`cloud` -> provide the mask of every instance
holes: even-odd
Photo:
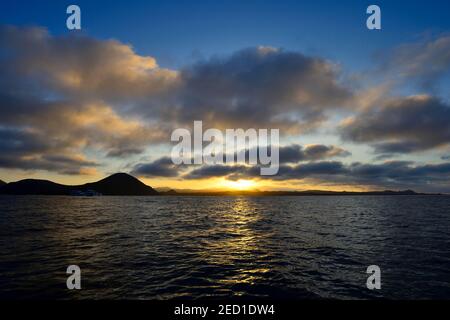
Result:
[[[156,120],[143,120],[139,117],[126,115],[125,106],[134,101],[165,90],[176,76],[176,72],[159,68],[153,58],[136,55],[131,48],[116,41],[101,41],[83,36],[53,37],[43,28],[31,28],[0,27],[0,70],[2,74],[0,81],[0,120],[2,156],[0,167],[30,170],[40,169],[67,174],[84,173],[92,173],[98,165],[97,161],[80,160],[88,150],[111,157],[123,157],[143,152],[150,144],[165,141],[170,137],[169,132]],[[65,161],[68,159],[77,159],[77,161]]]
[[[332,175],[345,174],[346,172],[345,166],[339,161],[323,161],[319,162],[314,162],[296,165],[297,166],[285,166],[280,168],[280,174],[276,179],[302,179],[313,176],[318,177],[325,175],[327,176]]]
[[[0,148],[2,152],[0,155],[0,167],[4,168],[30,170],[46,170],[53,171],[65,174],[94,174],[98,163],[86,159],[83,155],[72,153],[68,155],[64,155],[57,151],[63,149],[55,149],[54,142],[39,135],[39,133],[22,130],[4,128],[0,128]]]
[[[0,148],[2,151],[0,155],[0,167],[5,168],[29,170],[46,170],[53,171],[65,174],[91,174],[95,172],[95,167],[99,165],[96,162],[87,160],[84,156],[76,153],[63,154],[64,147],[50,137],[48,137],[39,132],[35,132],[28,129],[4,128],[0,127]]]
[[[182,166],[174,165],[170,157],[163,157],[150,163],[146,164],[142,163],[135,165],[132,171],[132,174],[143,177],[175,177],[179,176]]]
[[[412,162],[406,161],[391,161],[381,164],[365,164],[357,163],[353,164],[349,167],[351,181],[356,183],[374,186],[398,188],[412,188],[418,190],[431,190],[450,191],[448,183],[450,176],[450,163],[420,165],[416,165]]]
[[[333,161],[324,161],[322,162],[315,162],[305,163],[294,166],[290,166],[284,165],[280,167],[278,174],[269,178],[275,180],[281,180],[302,179],[314,175],[318,176],[322,175],[332,175],[340,173],[345,173],[345,167],[341,162]],[[267,178],[260,176],[260,171],[258,166],[234,165],[206,165],[191,171],[185,175],[186,178],[193,179],[201,179],[217,177],[225,177],[230,180],[264,178]]]
[[[300,180],[306,183],[312,183],[318,185],[351,185],[371,187],[376,189],[385,188],[401,189],[410,188],[417,190],[439,191],[449,192],[450,188],[448,181],[450,178],[450,163],[419,165],[406,161],[390,161],[380,164],[352,163],[347,165],[337,161],[323,161],[319,162],[304,163],[293,166],[282,165],[277,176],[265,177],[259,175],[259,168],[255,166],[233,165],[235,166],[219,165],[204,166],[193,170],[185,175],[187,179],[202,179],[222,177],[230,180],[247,179],[264,179],[292,181]]]
[[[421,85],[426,88],[432,88],[438,80],[450,72],[450,35],[444,35],[434,39],[401,45],[391,52],[384,64],[384,70],[392,72],[399,76],[409,80],[415,80]]]
[[[22,101],[17,100],[4,105],[6,108],[0,108],[0,140],[3,156],[10,159],[14,156],[22,161],[1,162],[0,167],[14,167],[20,169],[43,169],[62,173],[59,165],[44,165],[34,160],[43,156],[65,156],[71,158],[79,155],[85,150],[89,149],[100,151],[111,157],[118,157],[142,152],[149,143],[161,140],[164,133],[154,128],[148,127],[136,120],[123,118],[118,115],[108,106],[100,103],[83,105],[58,102],[49,102],[33,101],[29,99]],[[77,165],[88,165],[89,162],[85,162]],[[63,167],[70,166],[67,162]],[[65,168],[62,172],[69,172]],[[31,109],[32,105],[37,109]],[[76,163],[72,163],[76,169]]]
[[[309,161],[315,161],[338,157],[347,157],[351,155],[350,152],[342,148],[333,145],[313,144],[308,145],[304,147],[300,145],[296,144],[290,144],[292,145],[279,146],[279,163],[284,164],[291,163],[295,163]],[[250,150],[246,149],[245,154],[246,163],[248,163],[249,155],[252,150],[257,155],[259,155],[259,148],[255,147]],[[234,153],[234,158],[237,159],[237,153]],[[271,146],[268,146],[269,153],[270,155]],[[224,162],[226,161],[226,155],[223,156]]]
[[[409,161],[388,161],[381,164],[357,163],[342,166],[341,170],[328,173],[322,172],[320,176],[310,176],[307,178],[313,178],[315,183],[336,184],[344,184],[362,186],[360,185],[378,189],[382,188],[401,189],[409,188],[418,191],[450,191],[450,187],[448,183],[450,176],[450,163],[419,165]]]
[[[57,160],[49,159],[45,156],[25,157],[12,157],[8,155],[0,155],[0,167],[11,169],[34,170],[46,170],[68,175],[93,175],[97,173],[96,168],[92,167],[97,165],[95,162],[86,160],[82,155],[64,160],[59,159]]]
[[[283,128],[287,132],[299,132],[315,128],[326,118],[325,111],[344,106],[353,93],[339,83],[339,68],[330,62],[317,57],[310,57],[297,53],[267,47],[249,48],[221,58],[215,57],[186,67],[179,71],[161,68],[153,57],[137,55],[131,46],[112,40],[97,40],[84,35],[52,36],[45,28],[1,26],[0,34],[0,127],[15,130],[20,142],[14,151],[18,160],[16,168],[46,168],[50,171],[60,171],[59,166],[51,167],[28,159],[39,159],[46,155],[59,155],[71,158],[85,154],[90,148],[94,153],[111,157],[125,157],[143,152],[151,144],[169,142],[170,132],[175,128],[191,125],[193,120],[204,120],[205,127],[230,128],[246,127],[267,128]],[[12,146],[14,140],[8,141],[5,135],[2,144]],[[74,172],[79,169],[74,162]]]
[[[317,127],[325,118],[324,111],[344,106],[352,96],[351,92],[338,82],[339,72],[337,66],[320,58],[305,56],[299,53],[263,47],[242,50],[226,57],[217,57],[197,63],[180,71],[180,85],[177,92],[176,108],[164,116],[171,120],[188,124],[197,119],[203,119],[209,127],[224,128],[282,128],[286,132],[303,132]]]
[[[346,157],[351,155],[351,153],[339,147],[331,145],[315,144],[308,145],[304,147],[297,144],[290,144],[292,145],[282,146],[279,149],[279,161],[281,164],[294,163],[309,161],[315,161],[322,160],[330,158],[339,157]]]
[[[47,123],[46,128],[51,131],[55,130],[54,135],[58,137],[62,137],[67,141],[71,141],[73,137],[81,148],[89,147],[104,151],[108,156],[119,157],[143,152],[144,148],[151,144],[168,138],[165,132],[158,129],[157,125],[151,127],[139,120],[118,115],[110,106],[99,103],[94,103],[81,106],[76,109],[70,107],[52,112],[52,120],[59,120],[56,125]],[[40,120],[41,123],[46,121]]]
[[[224,165],[206,165],[199,168],[193,170],[184,176],[184,178],[191,179],[202,179],[220,177],[229,177],[233,176],[236,177],[241,175],[246,177],[246,178],[250,176],[252,178],[258,174],[256,172],[258,168],[242,165],[236,165],[232,166]],[[254,174],[252,174],[252,170],[256,170]],[[234,180],[234,178],[230,178],[230,180]]]
[[[367,110],[345,121],[340,129],[341,136],[344,140],[359,143],[370,143],[375,149],[376,153],[407,153],[427,150],[444,146],[450,144],[450,106],[437,98],[426,95],[392,98],[388,100],[380,107]]]
[[[50,35],[45,28],[19,28],[11,26],[0,27],[0,43],[8,63],[1,66],[1,70],[13,78],[7,80],[12,85],[27,85],[35,89],[41,94],[43,90],[49,93],[71,95],[78,99],[85,98],[103,99],[110,102],[118,100],[122,102],[128,99],[134,100],[166,90],[177,76],[177,72],[159,67],[153,57],[145,57],[137,55],[131,47],[114,40],[98,40],[85,36],[65,36],[57,37]],[[40,82],[30,84],[30,80]]]
[[[295,144],[284,146],[279,148],[280,156],[279,160],[281,164],[305,162],[308,161],[316,161],[336,157],[345,157],[351,154],[348,151],[332,145],[328,146],[319,144],[309,145],[303,148],[302,146]],[[132,173],[139,176],[152,177],[178,177],[191,168],[191,165],[174,165],[170,157],[162,157],[150,163],[141,163],[134,165]],[[231,174],[245,173],[259,175],[259,170],[256,166],[252,167],[247,166],[243,163],[232,166],[221,165],[209,166],[195,166],[185,177],[191,179],[207,177],[208,175],[213,176],[228,176]],[[249,151],[246,149],[246,160],[248,160]],[[224,155],[224,163],[227,157]]]
[[[26,87],[28,91],[39,96],[46,95],[68,99],[103,101],[114,108],[119,114],[136,115],[149,119],[169,122],[173,125],[190,125],[195,120],[204,120],[208,127],[225,128],[249,127],[266,128],[283,128],[287,130],[304,131],[317,127],[326,117],[324,111],[346,105],[352,95],[351,91],[339,83],[339,66],[318,57],[308,57],[300,53],[265,47],[249,48],[221,58],[216,57],[186,67],[179,71],[160,68],[154,58],[137,55],[131,47],[114,40],[98,40],[84,36],[73,36],[53,37],[43,28],[29,28],[1,27],[0,39],[4,60],[0,67],[8,80],[2,81],[9,91],[17,91]]]

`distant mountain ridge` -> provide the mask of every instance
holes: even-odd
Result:
[[[344,191],[328,191],[318,190],[296,191],[258,191],[252,190],[244,191],[246,190],[236,191],[205,191],[197,190],[199,191],[190,190],[186,191],[178,190],[172,190],[174,195],[183,196],[365,196],[379,196],[385,195],[402,196],[409,195],[413,196],[420,195],[445,195],[438,193],[418,193],[412,190],[392,191],[393,190],[375,191],[364,191],[360,192]]]
[[[19,195],[78,195],[82,196],[87,195],[124,196],[148,196],[152,195],[171,196],[330,196],[387,195],[399,196],[404,195],[443,195],[441,194],[418,193],[412,190],[396,191],[387,190],[381,191],[352,192],[344,191],[327,191],[319,190],[297,191],[262,191],[256,190],[240,191],[188,190],[175,190],[167,188],[159,188],[158,191],[147,185],[131,175],[124,173],[116,173],[99,181],[80,185],[72,186],[55,183],[47,180],[27,179],[9,183],[5,183],[0,180],[0,194]]]
[[[0,185],[0,194],[21,195],[82,195],[88,192],[104,195],[125,196],[139,196],[156,195],[159,193],[151,187],[143,183],[136,178],[125,173],[117,173],[99,181],[91,183],[87,183],[83,185],[71,186],[59,184],[46,180],[27,179],[2,185]]]

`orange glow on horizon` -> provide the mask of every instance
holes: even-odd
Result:
[[[240,179],[235,181],[229,180],[225,180],[223,184],[227,189],[236,190],[251,190],[256,188],[254,187],[258,184],[256,182],[252,180]]]
[[[368,186],[360,185],[334,185],[315,183],[311,181],[292,180],[288,181],[276,181],[268,179],[242,179],[235,181],[222,178],[197,179],[193,180],[168,179],[159,179],[143,178],[137,177],[144,183],[155,188],[161,188],[163,187],[173,189],[199,191],[301,191],[312,190],[335,191],[364,191],[377,190],[379,189]]]
[[[324,191],[363,191],[382,190],[374,186],[358,185],[349,185],[318,182],[309,180],[291,180],[251,179],[229,180],[223,177],[203,179],[187,179],[165,178],[146,178],[137,176],[138,179],[147,185],[157,189],[160,188],[166,188],[178,190],[205,191],[293,191],[321,190]],[[7,182],[12,182],[29,178],[50,180],[57,183],[72,185],[77,185],[100,180],[108,176],[108,173],[96,171],[92,171],[83,172],[85,175],[67,175],[51,174],[41,171],[30,172],[15,170],[0,170],[0,180]]]

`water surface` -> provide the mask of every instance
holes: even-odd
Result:
[[[338,196],[258,197],[115,197],[0,196],[0,297],[13,299],[36,298],[79,299],[139,299],[261,297],[284,299],[326,298],[349,299],[387,298],[392,299],[409,299],[450,298],[450,197],[426,196]],[[380,266],[382,273],[382,290],[372,292],[366,288],[366,267],[374,264]],[[82,271],[82,290],[66,290],[66,267],[73,264],[79,265]]]

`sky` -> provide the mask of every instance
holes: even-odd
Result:
[[[0,179],[9,182],[27,178],[47,179],[66,184],[76,184],[96,180],[118,171],[131,173],[152,186],[184,189],[337,190],[411,189],[419,191],[450,192],[450,3],[446,1],[224,1],[19,1],[1,4],[0,24]],[[178,128],[191,128],[194,120],[202,120],[207,128],[276,128],[280,130],[280,171],[275,177],[261,177],[254,168],[243,163],[230,166],[220,164],[193,166],[174,165],[170,160],[171,132]],[[76,3],[81,9],[82,30],[67,30],[66,7]],[[371,3],[381,7],[382,30],[368,30],[366,9]]]

